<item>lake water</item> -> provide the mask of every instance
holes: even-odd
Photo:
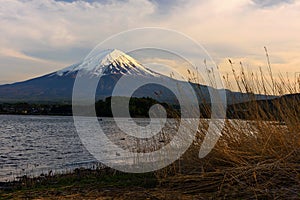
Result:
[[[41,173],[47,173],[51,170],[65,170],[72,169],[76,167],[85,166],[95,164],[95,160],[82,145],[75,129],[72,117],[25,116],[9,115],[0,115],[0,181],[11,180],[23,175],[38,175]]]
[[[0,115],[0,182],[13,180],[24,175],[35,176],[42,174],[47,174],[50,170],[54,172],[64,172],[72,170],[79,167],[91,167],[99,164],[93,156],[83,146],[74,126],[73,117],[69,116],[31,116],[9,115]],[[123,148],[129,148],[134,147],[137,141],[134,137],[127,135],[118,129],[112,118],[104,118],[99,121],[103,129],[112,141]],[[156,148],[160,148],[159,145],[164,146],[162,142],[168,142],[164,135],[158,135],[149,143],[149,139],[143,140],[149,144],[155,143],[159,144]],[[145,126],[149,123],[148,119],[135,119],[138,124]],[[133,121],[126,122],[129,131]],[[177,129],[173,122],[169,129]],[[141,149],[136,148],[132,148],[131,151],[141,151]],[[144,141],[139,139],[138,144]]]

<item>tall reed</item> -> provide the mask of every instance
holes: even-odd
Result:
[[[157,172],[156,174],[162,186],[169,187],[174,190],[179,190],[186,194],[197,195],[208,198],[251,199],[274,198],[283,199],[300,199],[300,96],[299,92],[300,80],[292,80],[280,74],[277,78],[274,76],[267,48],[265,48],[267,63],[267,74],[261,69],[257,72],[253,72],[246,70],[242,63],[239,63],[238,70],[233,61],[229,59],[229,64],[232,68],[232,73],[223,77],[225,85],[229,87],[236,85],[239,91],[245,93],[249,94],[249,102],[233,105],[227,108],[236,113],[242,110],[244,120],[238,119],[227,119],[225,127],[222,130],[222,135],[217,144],[207,157],[200,159],[198,157],[198,152],[207,129],[208,121],[202,120],[197,139],[188,151],[176,162],[171,166]],[[278,98],[261,100],[257,101],[254,94],[274,95]],[[230,75],[234,76],[234,80],[228,80]]]

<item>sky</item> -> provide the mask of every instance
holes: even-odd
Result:
[[[288,73],[292,76],[300,70],[300,1],[286,0],[232,0],[228,1],[214,0],[209,1],[197,0],[67,0],[0,0],[0,84],[16,82],[49,73],[79,62],[100,42],[112,35],[134,28],[151,27],[157,27],[166,28],[178,31],[192,38],[199,43],[203,45],[220,68],[221,73],[228,73],[231,69],[228,59],[238,64],[241,60],[248,69],[255,71],[259,67],[267,68],[264,46],[268,48],[273,69],[277,73]]]

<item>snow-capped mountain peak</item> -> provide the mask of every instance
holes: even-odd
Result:
[[[86,73],[90,75],[97,76],[113,74],[132,75],[155,76],[159,76],[159,74],[154,72],[151,70],[145,67],[133,58],[119,50],[115,49],[111,49],[100,52],[102,53],[94,55],[89,55],[87,59],[80,63],[71,66],[61,70],[56,73],[57,75],[61,76],[82,70]]]

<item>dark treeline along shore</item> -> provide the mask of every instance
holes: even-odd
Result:
[[[68,103],[51,103],[47,104],[43,103],[33,103],[21,102],[19,103],[4,103],[0,104],[0,114],[6,114],[29,115],[50,115],[71,116],[72,114],[72,105]],[[159,102],[157,100],[147,97],[143,98],[131,97],[129,103],[130,101],[130,107],[129,105],[131,117],[141,117],[148,118],[149,114],[148,112],[151,106],[158,104],[162,105],[166,109],[168,117],[173,118],[180,116],[180,107],[176,105],[171,105],[167,103]],[[96,113],[98,117],[112,117],[111,104],[111,97],[105,98],[107,99],[97,101],[95,104]],[[125,101],[127,97],[118,97],[124,99]]]
[[[300,94],[291,94],[272,99],[260,100],[250,100],[246,102],[227,105],[227,119],[240,119],[251,120],[255,119],[258,115],[265,120],[285,121],[282,117],[281,110],[278,110],[278,106],[283,105],[294,105],[300,102]],[[18,103],[0,103],[0,114],[8,114],[31,115],[51,115],[72,116],[72,105],[68,103],[31,103],[22,102]],[[138,117],[149,118],[149,110],[153,105],[158,104],[162,105],[166,109],[167,117],[172,118],[180,117],[180,106],[177,104],[172,104],[158,101],[149,97],[138,98],[133,96],[129,101],[129,108],[131,117],[138,118]],[[98,117],[113,117],[111,109],[111,97],[108,97],[103,100],[98,100],[95,104],[96,113]],[[210,118],[211,112],[211,106],[208,102],[207,104],[201,103],[199,106],[201,115],[199,116],[202,118]],[[251,108],[256,107],[257,113],[253,113]],[[300,119],[300,111],[295,111],[299,117]],[[125,100],[129,97],[119,97]]]

